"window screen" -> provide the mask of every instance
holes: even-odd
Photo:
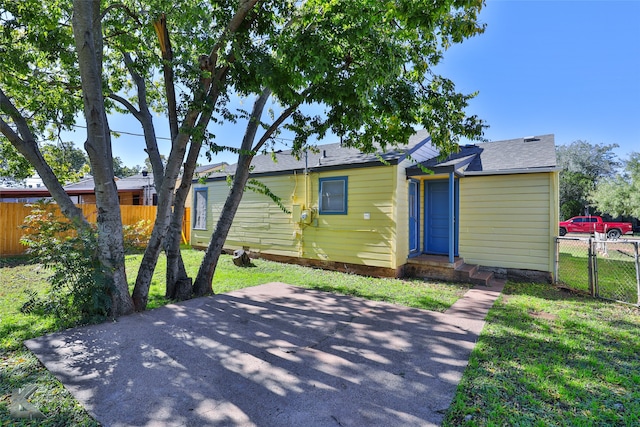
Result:
[[[347,185],[348,181],[347,177],[336,177],[332,178],[321,178],[319,182],[320,191],[319,200],[320,207],[319,212],[321,214],[347,214]]]
[[[207,188],[194,189],[194,229],[206,229],[206,225],[207,219],[206,215],[207,211],[207,195],[208,191]]]

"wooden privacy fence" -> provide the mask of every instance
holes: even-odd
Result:
[[[25,253],[26,247],[19,243],[23,233],[21,227],[26,216],[30,214],[32,208],[22,203],[0,203],[0,256],[4,256],[19,255]],[[156,215],[156,206],[127,205],[121,205],[121,212],[123,225],[133,225],[142,220],[149,220],[153,225]],[[83,213],[89,222],[95,223],[97,218],[97,210],[96,205],[90,204],[82,204],[77,206],[82,209]],[[185,213],[183,221],[182,237],[184,242],[190,242],[190,208],[185,208]],[[57,210],[57,205],[53,207]]]

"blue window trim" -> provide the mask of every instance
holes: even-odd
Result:
[[[318,201],[319,209],[319,214],[326,215],[346,215],[348,210],[348,176],[340,176],[338,177],[319,178],[319,197]],[[327,211],[322,208],[322,188],[324,182],[329,182],[332,181],[344,181],[344,209],[340,211]]]
[[[206,230],[207,217],[208,205],[208,187],[199,187],[193,189],[193,230]],[[204,212],[205,218],[204,220],[205,224],[204,228],[195,226],[197,222],[196,220],[198,212],[197,207],[197,193],[203,192],[205,200],[205,210]]]

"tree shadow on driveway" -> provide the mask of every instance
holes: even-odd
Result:
[[[107,426],[360,426],[383,425],[438,425],[451,401],[479,332],[457,324],[444,314],[301,288],[280,283],[272,283],[224,294],[196,299],[121,318],[116,322],[77,328],[24,342],[102,425]]]

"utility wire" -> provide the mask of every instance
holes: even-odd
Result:
[[[145,135],[143,134],[130,132],[126,131],[122,131],[110,129],[110,132],[116,134],[120,134],[133,136],[144,137]],[[284,138],[280,137],[273,137],[272,139],[282,142],[283,142],[287,141],[292,143],[293,139]],[[80,125],[74,124],[70,127],[86,129],[88,127]],[[156,139],[171,141],[171,138],[167,137],[164,137],[156,136]]]

